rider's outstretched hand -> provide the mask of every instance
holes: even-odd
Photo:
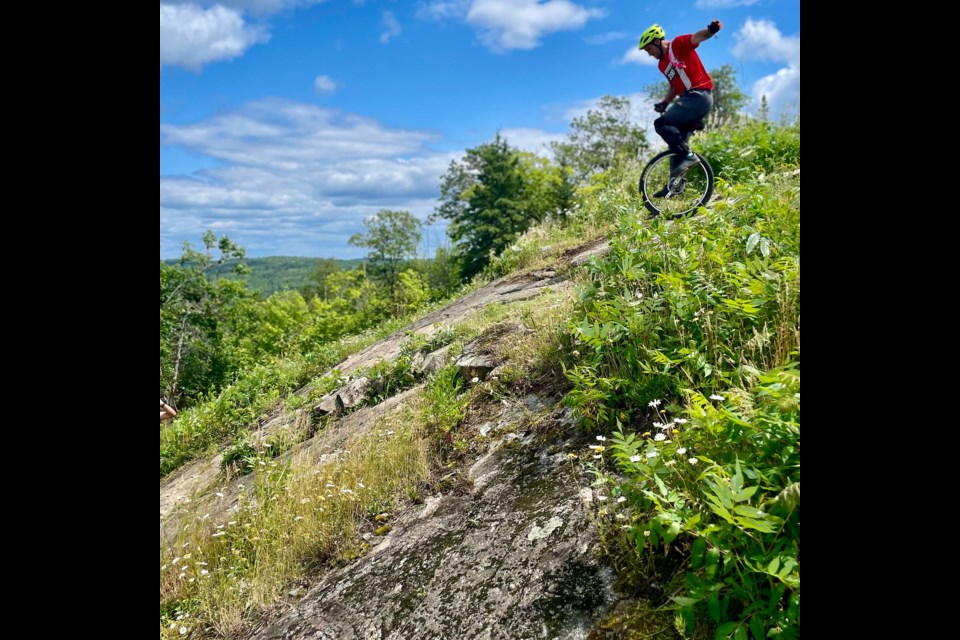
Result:
[[[707,27],[711,34],[715,34],[722,29],[722,22],[719,20],[713,20]]]
[[[665,102],[659,102],[654,105],[654,110],[659,113],[663,113],[666,111],[668,104]]]

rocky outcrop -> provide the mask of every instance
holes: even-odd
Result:
[[[531,434],[513,431],[531,412],[548,411],[550,400],[529,396],[521,402],[500,409],[473,428],[491,447],[470,469],[471,490],[437,495],[417,511],[404,514],[385,538],[371,538],[371,554],[324,577],[289,613],[258,629],[257,638],[403,638],[458,639],[584,638],[593,621],[605,610],[611,597],[610,574],[592,559],[596,538],[562,452],[534,444]],[[429,335],[452,327],[486,305],[530,299],[549,289],[570,286],[562,267],[581,263],[609,248],[603,239],[563,253],[560,273],[551,269],[504,277],[423,318],[340,363],[336,368],[345,377],[382,360],[395,358],[410,333]],[[219,520],[238,507],[241,493],[254,485],[248,478],[225,478],[220,471],[221,455],[191,463],[160,480],[160,542],[171,541],[188,519],[203,513]],[[373,423],[404,403],[415,388],[378,404],[346,413],[368,392],[359,379],[332,393],[317,405],[293,412],[280,410],[259,423],[257,438],[305,419],[301,411],[335,414],[314,437],[282,455],[312,455],[318,465],[337,459],[347,442],[370,429]],[[482,372],[495,377],[499,360],[487,337],[464,348],[462,365],[471,380]],[[414,361],[415,371],[428,375],[450,362],[449,346]],[[497,330],[525,331],[525,326],[505,327]],[[306,396],[309,387],[296,392]]]
[[[379,640],[507,640],[584,638],[613,601],[612,572],[595,559],[596,536],[563,446],[537,445],[536,432],[510,431],[511,425],[502,422],[488,431],[500,435],[469,469],[470,490],[435,496],[400,518],[388,535],[364,557],[323,577],[291,610],[254,630],[251,639]],[[516,417],[545,404],[543,399],[529,398],[514,411]],[[563,422],[564,413],[554,409],[546,422],[538,421],[538,430]]]

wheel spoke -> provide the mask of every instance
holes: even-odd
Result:
[[[670,154],[664,154],[653,159],[645,169],[640,182],[640,190],[647,208],[655,214],[672,217],[691,213],[706,202],[712,190],[712,175],[706,162],[702,160],[685,171],[683,175],[670,179]]]

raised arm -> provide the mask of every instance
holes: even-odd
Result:
[[[722,27],[722,23],[718,20],[713,20],[707,27],[692,34],[691,39],[691,43],[695,46],[715,35]]]
[[[162,400],[160,400],[160,420],[162,421],[173,417],[177,415],[176,411]]]

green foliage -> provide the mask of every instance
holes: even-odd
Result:
[[[469,279],[483,270],[493,256],[498,255],[532,224],[541,219],[560,201],[558,196],[551,195],[551,190],[557,188],[562,182],[553,178],[559,174],[545,164],[522,155],[512,149],[498,133],[494,141],[468,150],[461,162],[453,161],[441,181],[441,204],[434,215],[450,220],[448,233],[455,244],[457,258],[461,261],[463,277]]]
[[[297,343],[298,347],[282,357],[264,356],[262,361],[250,362],[236,375],[233,382],[214,392],[199,395],[191,408],[182,409],[173,421],[166,423],[160,434],[160,469],[161,477],[188,461],[221,445],[243,438],[248,429],[257,425],[259,418],[312,379],[310,399],[315,400],[343,384],[336,369],[319,378],[322,373],[368,345],[400,328],[410,321],[410,317],[397,317],[387,320],[378,314],[375,329],[363,329],[360,323],[344,323],[344,327],[361,332],[350,335],[340,335],[345,328],[323,324],[323,316],[314,314],[313,307],[325,304],[316,298],[311,303],[310,326]],[[349,320],[358,316],[338,316],[326,307],[331,324],[338,322],[338,318]],[[363,283],[370,283],[362,278],[354,282],[362,289]],[[358,305],[362,303],[362,296],[353,300]],[[342,337],[323,339],[337,334]],[[446,340],[446,333],[437,337]]]
[[[694,145],[697,151],[709,159],[716,175],[730,183],[750,182],[757,176],[776,171],[785,171],[800,166],[800,121],[798,117],[791,125],[783,126],[763,121],[753,121],[696,137]]]
[[[761,95],[761,102],[759,107],[757,116],[759,120],[765,122],[769,120],[769,103],[766,94]]]
[[[247,434],[231,442],[224,450],[221,461],[221,468],[242,475],[252,473],[259,466],[263,466],[265,462],[279,456],[294,445],[298,439],[291,437],[289,431],[279,431],[262,440],[255,438],[253,434]]]
[[[358,259],[343,259],[279,256],[255,258],[244,258],[244,262],[249,269],[249,273],[241,277],[235,273],[235,261],[228,261],[220,265],[215,265],[206,271],[209,278],[216,279],[221,278],[231,280],[244,279],[249,288],[258,292],[264,297],[280,291],[299,290],[308,298],[318,294],[316,290],[317,282],[316,272],[321,269],[330,271],[359,268],[363,260]],[[165,261],[171,265],[177,261]]]
[[[710,73],[714,88],[712,93],[714,101],[714,106],[712,111],[712,122],[729,123],[737,122],[752,99],[742,91],[737,80],[735,67],[726,64],[717,69],[713,69]]]
[[[393,290],[393,307],[395,312],[401,314],[411,313],[422,306],[429,297],[429,292],[421,275],[415,269],[407,269],[399,274]]]
[[[528,210],[536,212],[539,220],[551,214],[560,219],[565,218],[573,207],[575,187],[572,182],[570,169],[555,165],[547,159],[530,152],[518,152],[525,191],[526,206]]]
[[[376,404],[414,385],[418,381],[418,376],[413,368],[413,356],[416,352],[408,348],[402,349],[399,356],[390,360],[381,360],[361,374],[374,381],[367,393],[367,403]]]
[[[607,95],[602,98],[596,108],[588,111],[586,115],[575,118],[571,123],[567,141],[553,144],[553,150],[561,166],[570,168],[574,175],[574,181],[578,183],[585,181],[587,177],[598,171],[606,171],[625,160],[635,159],[648,148],[645,130],[631,120],[631,105],[628,98]]]
[[[236,381],[209,397],[201,396],[195,407],[189,410],[181,411],[177,418],[160,432],[160,475],[163,476],[199,454],[240,433],[252,424],[256,424],[258,417],[280,399],[298,388],[309,376],[309,370],[303,361],[289,360],[281,363],[272,362],[255,366],[246,370]]]
[[[301,333],[311,320],[309,307],[301,294],[295,291],[275,293],[263,301],[252,299],[246,300],[235,309],[236,320],[233,324],[233,339],[240,358],[240,366],[248,366],[260,360],[265,356],[288,356],[299,349]]]
[[[184,243],[184,253],[178,265],[160,264],[160,390],[163,395],[175,401],[184,398],[193,399],[208,390],[223,385],[236,369],[226,344],[230,319],[229,312],[231,306],[254,296],[242,282],[209,279],[206,272],[215,265],[242,258],[245,253],[225,236],[218,240],[210,231],[204,235],[204,251],[195,250],[189,243]],[[241,263],[235,263],[238,274],[246,270]],[[219,258],[214,259],[212,253],[216,246],[220,252]]]
[[[253,472],[256,468],[259,457],[259,452],[250,438],[246,437],[237,440],[232,443],[224,450],[221,461],[221,469],[230,469],[241,475],[245,475]]]
[[[761,152],[721,156],[726,174],[740,177],[739,184],[719,183],[720,200],[694,217],[667,222],[625,215],[612,239],[610,255],[588,265],[588,280],[579,293],[578,313],[569,327],[571,355],[566,372],[574,387],[567,397],[588,430],[614,434],[611,449],[619,474],[607,474],[599,464],[593,471],[621,502],[637,564],[649,554],[689,549],[687,578],[672,601],[689,634],[696,619],[709,621],[720,638],[799,637],[799,556],[800,258],[799,178],[791,169],[799,163],[799,125],[777,128],[761,122],[705,135],[707,149],[751,141]]]
[[[392,306],[382,290],[360,270],[340,271],[329,275],[326,282],[332,297],[327,302],[315,297],[310,303],[310,324],[304,328],[303,340],[306,345],[315,345],[335,340],[343,336],[357,333],[375,325],[390,313]]]
[[[627,424],[640,419],[649,400],[676,396],[682,388],[715,389],[738,383],[750,376],[750,366],[779,366],[796,346],[799,306],[799,219],[797,193],[778,184],[756,183],[731,190],[732,197],[739,200],[736,210],[714,211],[666,225],[656,220],[652,226],[641,217],[625,218],[612,239],[610,256],[590,268],[591,282],[582,290],[582,314],[570,328],[581,357],[568,374],[579,388],[568,399],[589,423],[606,430],[618,419]],[[768,256],[756,249],[765,246]]]
[[[367,230],[367,234],[355,234],[349,240],[349,244],[370,249],[367,259],[369,276],[382,283],[390,292],[396,288],[399,275],[404,263],[415,256],[421,237],[421,222],[407,211],[382,210],[364,221]]]
[[[455,431],[464,417],[469,394],[463,393],[464,382],[455,366],[450,365],[437,372],[431,379],[424,392],[426,403],[423,416],[429,431],[433,434],[442,452],[448,453],[454,449]]]
[[[462,280],[461,275],[461,266],[458,259],[448,247],[438,247],[432,260],[423,259],[411,261],[411,265],[421,276],[425,284],[431,300],[436,300],[446,298],[460,288]]]
[[[340,265],[340,261],[329,259],[318,259],[304,280],[303,291],[304,296],[308,299],[315,297],[319,297],[322,301],[328,301],[331,296],[327,282],[327,278],[334,273],[343,269]],[[358,269],[363,263],[355,265]],[[352,265],[349,269],[356,268]]]
[[[717,627],[716,637],[799,638],[800,610],[799,542],[800,534],[799,369],[791,365],[758,375],[754,389],[724,400],[691,393],[686,417],[671,423],[665,416],[665,428],[655,429],[662,437],[654,438],[617,433],[612,442],[611,451],[623,475],[611,491],[629,498],[641,520],[628,531],[640,555],[683,543],[690,548],[685,594],[671,598],[692,631],[694,615],[701,614]]]

